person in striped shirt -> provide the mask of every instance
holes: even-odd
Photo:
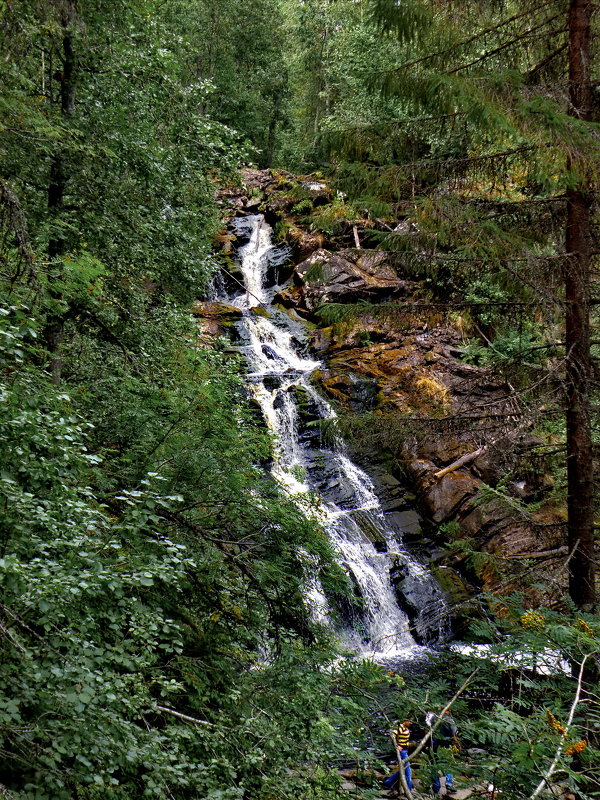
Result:
[[[408,760],[408,747],[410,739],[410,728],[413,720],[407,719],[402,722],[398,722],[394,730],[390,732],[393,740],[395,743],[399,762],[404,764],[405,777],[407,786],[409,790],[413,789],[411,765]],[[399,771],[397,771],[383,782],[387,788],[391,788],[399,781]]]

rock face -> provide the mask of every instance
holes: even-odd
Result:
[[[472,584],[487,590],[526,588],[500,571],[514,557],[559,549],[540,560],[549,573],[556,570],[559,587],[565,573],[555,569],[563,563],[563,515],[551,507],[529,510],[529,500],[541,501],[552,482],[532,455],[538,441],[531,435],[529,421],[510,386],[494,372],[465,362],[462,320],[450,317],[422,283],[408,279],[400,255],[346,245],[337,246],[329,234],[305,232],[299,219],[312,208],[332,202],[332,193],[325,183],[311,176],[301,178],[271,171],[245,170],[242,186],[222,193],[222,200],[235,208],[235,213],[264,213],[294,249],[295,263],[291,280],[275,299],[290,313],[312,323],[312,347],[324,361],[324,368],[314,374],[315,381],[338,406],[351,414],[370,413],[369,446],[389,454],[405,480],[410,480],[426,529],[434,539],[429,551],[445,565],[438,568],[449,596],[464,607]],[[317,312],[321,306],[332,303],[353,306],[353,313],[334,325],[324,325]],[[222,329],[234,313],[205,306],[202,324]],[[360,310],[360,302],[385,303],[386,314]],[[422,537],[420,520],[416,516],[405,536]],[[408,506],[391,504],[389,514],[409,514]],[[445,546],[466,540],[468,547],[446,551]],[[353,241],[359,238],[352,220],[346,227]],[[229,233],[222,234],[223,248],[232,247]],[[395,480],[388,471],[388,478],[377,479],[384,493],[386,480]],[[477,550],[482,556],[473,560],[468,552]],[[408,519],[397,519],[405,532]],[[532,602],[541,599],[529,588]]]
[[[439,320],[407,314],[404,320],[398,318],[393,329],[365,316],[356,318],[350,327],[317,329],[313,335],[314,346],[328,363],[316,376],[325,393],[349,411],[369,411],[373,414],[371,435],[393,455],[414,488],[422,512],[432,531],[442,525],[445,532],[437,536],[470,541],[473,548],[488,556],[474,561],[467,555],[453,554],[451,564],[466,580],[491,591],[499,586],[500,571],[514,556],[559,548],[563,541],[562,515],[549,509],[529,513],[521,498],[539,499],[551,483],[545,474],[536,474],[526,458],[538,441],[530,435],[528,420],[504,381],[487,369],[469,365],[460,359],[462,342],[457,330]],[[543,562],[551,569],[561,563],[565,554],[559,553]],[[519,583],[508,581],[505,585],[514,590]],[[512,478],[496,489],[506,474]]]
[[[522,498],[540,499],[552,483],[548,476],[532,467],[529,455],[538,442],[530,433],[528,421],[506,382],[492,372],[463,362],[461,335],[448,321],[424,312],[398,314],[392,327],[365,314],[355,318],[352,323],[314,330],[313,345],[328,365],[315,375],[323,390],[341,406],[351,412],[372,412],[375,438],[394,455],[402,471],[413,485],[424,520],[434,532],[442,524],[444,532],[436,537],[465,540],[484,556],[476,560],[456,552],[446,570],[455,570],[456,581],[445,580],[451,597],[462,596],[471,584],[494,592],[502,580],[505,590],[526,589],[532,602],[540,601],[537,591],[500,575],[515,556],[558,550],[542,562],[551,571],[562,564],[563,516],[550,508],[529,512]],[[319,301],[344,296],[335,282],[319,287]],[[441,475],[444,470],[466,457],[466,462]],[[315,306],[309,299],[303,311],[310,312]],[[493,492],[508,474],[512,479]],[[298,271],[301,277],[307,273],[305,263]],[[347,274],[330,270],[329,275]],[[294,297],[303,300],[300,291]]]
[[[412,282],[400,279],[388,259],[387,254],[377,251],[354,249],[347,249],[334,253],[320,247],[296,266],[296,274],[301,287],[301,291],[282,292],[279,298],[282,304],[312,313],[325,303],[352,303],[362,300],[386,300],[407,294],[416,286]]]
[[[551,483],[545,474],[532,474],[527,462],[528,452],[539,442],[530,434],[528,420],[505,381],[490,370],[463,362],[461,335],[447,320],[418,310],[398,314],[392,326],[365,314],[357,316],[352,322],[314,330],[313,345],[327,363],[315,376],[324,391],[341,406],[351,412],[372,412],[374,437],[392,453],[413,486],[421,511],[431,530],[444,526],[443,538],[467,540],[484,556],[475,560],[456,552],[445,570],[454,571],[455,580],[444,580],[451,597],[464,596],[470,584],[492,591],[498,588],[501,572],[513,558],[557,549],[542,562],[550,569],[562,563],[563,521],[561,514],[551,509],[530,512],[519,501],[524,497],[540,498]],[[311,265],[323,263],[324,251],[317,251],[296,269],[301,283],[285,298],[300,313],[310,315],[321,302],[354,302],[371,289],[367,278],[347,266],[346,251],[324,261],[322,281],[315,289],[309,282]],[[391,276],[380,253],[380,259],[366,262],[384,266],[381,276],[372,276],[378,289],[418,299],[419,287],[410,295],[406,283]],[[505,590],[524,589],[518,582],[502,578]],[[353,264],[360,263],[360,254],[353,250]],[[533,602],[540,599],[534,590],[528,590]],[[494,490],[507,474],[511,480]],[[482,492],[490,497],[482,503]]]

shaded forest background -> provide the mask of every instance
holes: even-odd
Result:
[[[476,683],[498,697],[494,712],[459,698],[455,704],[465,736],[485,757],[457,756],[470,781],[494,779],[510,797],[536,797],[559,776],[583,797],[600,796],[597,676],[600,625],[595,611],[594,484],[598,346],[596,338],[597,45],[588,2],[465,3],[346,0],[5,0],[0,9],[2,96],[0,130],[1,431],[0,795],[31,800],[118,798],[339,798],[336,759],[356,762],[366,775],[391,717],[445,702],[476,668]],[[212,246],[223,224],[214,193],[246,162],[328,178],[337,191],[333,201],[306,215],[305,225],[329,235],[360,220],[368,245],[405,251],[415,271],[465,331],[466,357],[506,375],[545,444],[545,469],[552,470],[556,503],[566,509],[571,594],[556,609],[526,610],[518,597],[480,600],[484,609],[475,634],[507,651],[552,647],[571,667],[550,677],[517,673],[512,691],[500,698],[507,674],[501,662],[480,663],[456,654],[441,657],[426,684],[338,654],[332,635],[312,621],[302,599],[315,574],[331,592],[350,591],[321,528],[299,512],[267,474],[272,443],[247,402],[241,362],[220,343],[200,348],[189,305],[207,291],[220,264]]]

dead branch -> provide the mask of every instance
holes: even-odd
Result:
[[[207,726],[214,727],[214,724],[207,721],[198,719],[174,710],[163,706],[157,705],[156,708],[157,709],[164,712],[185,720],[198,724]]]
[[[474,451],[462,456],[443,469],[434,473],[434,478],[439,479],[467,464],[473,461],[488,450],[487,446],[482,446]]]
[[[568,547],[565,545],[557,548],[529,553],[519,553],[500,557],[504,560],[521,558],[528,559],[539,559],[557,555],[566,555],[569,551]]]

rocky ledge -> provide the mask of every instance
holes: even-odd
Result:
[[[276,299],[287,308],[292,307],[302,313],[314,314],[324,303],[352,303],[364,300],[375,302],[390,300],[397,297],[408,296],[417,291],[417,283],[399,278],[386,253],[374,250],[345,249],[335,253],[320,247],[295,267],[295,284],[281,292]]]
[[[394,458],[392,469],[412,486],[429,535],[441,550],[438,572],[441,583],[455,603],[462,603],[474,587],[492,591],[526,590],[532,603],[553,601],[551,596],[540,597],[530,569],[541,566],[548,586],[553,572],[558,598],[564,588],[564,512],[543,501],[553,483],[538,455],[540,444],[512,387],[494,371],[467,363],[461,316],[449,313],[403,263],[401,254],[349,246],[360,242],[357,221],[348,221],[336,240],[322,232],[302,231],[300,213],[332,202],[333,193],[312,175],[302,178],[270,171],[246,170],[240,186],[221,194],[232,215],[262,212],[293,247],[296,265],[277,299],[286,312],[310,322],[313,348],[327,364],[314,378],[340,409],[345,434],[358,449],[386,451]],[[224,234],[227,250],[232,238]],[[226,308],[223,319],[231,319]]]

